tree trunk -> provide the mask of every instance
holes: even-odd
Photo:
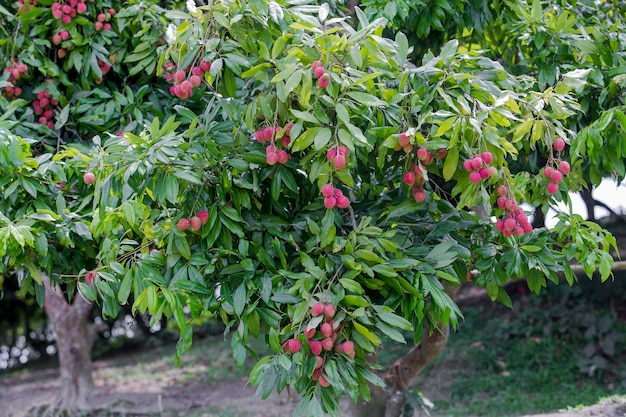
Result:
[[[55,333],[60,369],[61,391],[54,407],[60,410],[74,410],[86,407],[87,399],[94,386],[92,371],[91,350],[97,333],[94,327],[88,325],[88,320],[92,305],[84,300],[78,293],[70,305],[61,291],[45,274],[42,279],[45,287],[45,299],[44,308],[50,319]]]
[[[579,192],[587,210],[587,220],[595,222],[596,221],[595,214],[595,207],[596,203],[592,195],[592,189],[590,186],[588,189],[584,188],[581,190]]]
[[[386,387],[382,388],[370,386],[371,400],[368,404],[361,400],[353,407],[353,416],[358,417],[400,417],[405,401],[404,390],[409,387],[422,370],[444,349],[447,344],[449,333],[449,324],[442,327],[440,323],[432,332],[425,326],[421,341],[407,353],[396,360],[383,377]],[[460,287],[444,284],[445,293],[452,299]]]

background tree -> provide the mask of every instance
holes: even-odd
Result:
[[[275,353],[260,359],[249,378],[263,398],[288,386],[303,394],[297,413],[316,416],[337,411],[339,395],[373,400],[377,415],[399,416],[409,381],[445,346],[448,324],[456,324],[461,315],[452,298],[459,283],[469,278],[486,289],[492,299],[511,304],[502,286],[510,279],[525,277],[531,290],[538,291],[550,280],[558,284],[560,273],[572,284],[571,260],[582,263],[590,276],[598,265],[603,279],[610,277],[612,235],[575,215],[561,214],[554,230],[533,229],[520,203],[565,200],[567,189],[584,180],[579,165],[568,165],[566,146],[578,140],[568,122],[580,108],[570,93],[584,74],[572,70],[545,87],[530,76],[513,76],[498,62],[448,41],[437,56],[427,52],[417,66],[409,60],[409,41],[401,32],[392,39],[383,37],[385,19],[370,19],[357,8],[355,21],[329,15],[329,7],[260,1],[221,3],[166,14],[177,25],[167,28],[165,48],[155,69],[170,83],[170,92],[182,101],[173,105],[178,117],[155,118],[138,131],[95,136],[91,146],[67,144],[35,153],[30,141],[6,132],[2,179],[19,172],[18,186],[6,185],[0,240],[0,252],[31,280],[21,282],[37,290],[41,271],[67,289],[101,304],[105,315],[113,315],[133,294],[133,310],[150,313],[155,320],[172,315],[182,330],[177,352],[182,355],[193,339],[189,320],[208,310],[222,319],[230,332],[234,359],[241,365],[252,352],[248,339],[263,336]],[[76,242],[83,271],[66,273],[46,261],[51,235],[64,221],[68,207]],[[419,345],[382,375],[373,372],[383,336],[404,342],[401,330],[412,330]],[[537,151],[544,155],[552,174],[528,165],[514,163]],[[44,198],[35,199],[28,188],[42,183]],[[69,183],[70,203],[57,182]],[[81,282],[88,270],[93,282]],[[532,132],[522,130],[530,121]]]

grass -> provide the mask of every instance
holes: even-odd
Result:
[[[581,405],[590,405],[609,395],[626,392],[626,325],[610,313],[608,300],[601,297],[594,301],[583,288],[552,289],[541,296],[531,295],[517,298],[514,309],[494,308],[488,305],[464,309],[465,319],[451,338],[446,349],[419,377],[415,386],[434,403],[431,416],[513,416],[550,412]],[[616,294],[625,294],[621,289]]]

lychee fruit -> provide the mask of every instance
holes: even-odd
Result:
[[[315,317],[321,315],[324,311],[325,306],[324,305],[323,303],[318,302],[311,307],[311,315]]]
[[[199,216],[194,216],[189,219],[190,223],[190,226],[192,230],[196,231],[200,229],[202,225],[202,221]]]
[[[189,219],[187,218],[181,218],[178,222],[177,226],[178,230],[183,231],[184,231],[189,228],[191,224]]]
[[[83,179],[84,183],[89,185],[94,183],[96,178],[94,174],[90,172],[88,172],[84,174]]]

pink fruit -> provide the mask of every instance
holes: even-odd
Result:
[[[406,185],[412,186],[415,182],[416,179],[415,174],[415,173],[410,171],[406,173],[405,172],[403,179]]]
[[[62,40],[68,40],[69,38],[69,32],[65,30],[59,32],[59,34]]]
[[[504,185],[499,185],[497,189],[497,194],[502,197],[507,195],[508,191],[507,187]]]
[[[334,317],[336,313],[336,309],[334,305],[330,304],[326,304],[324,308],[324,313],[325,317],[329,319]]]
[[[322,188],[322,195],[325,197],[329,197],[333,195],[334,187],[331,185],[333,184],[325,184]]]
[[[314,68],[313,69],[313,74],[316,79],[318,79],[324,75],[326,73],[323,67],[319,66]]]
[[[349,155],[349,151],[347,147],[343,145],[342,145],[338,147],[337,152],[340,155],[344,155],[342,156],[346,157]]]
[[[324,306],[325,307],[323,303],[318,302],[311,307],[311,315],[315,317],[320,315],[323,314],[324,310]]]
[[[54,34],[52,37],[52,42],[54,45],[58,45],[60,44],[62,40],[60,35],[58,34]]]
[[[487,169],[489,176],[496,176],[498,172],[497,168],[493,166],[491,166],[487,168]]]
[[[483,163],[483,161],[481,157],[479,156],[475,156],[472,160],[472,168],[476,170],[480,169],[482,167]]]
[[[547,186],[547,190],[549,194],[553,195],[557,193],[558,191],[558,184],[554,183],[555,182],[550,182]]]
[[[192,75],[189,79],[193,87],[198,87],[201,83],[201,79],[200,77],[196,75]]]
[[[484,163],[488,165],[493,161],[493,157],[491,153],[492,152],[486,151],[481,154],[481,158]]]
[[[420,203],[424,201],[426,196],[424,189],[421,187],[414,187],[412,191],[412,195],[415,201],[415,202]]]
[[[343,196],[340,196],[336,197],[336,204],[338,208],[344,209],[349,207],[350,205],[350,201],[347,197],[342,195]]]
[[[295,339],[290,339],[287,344],[288,349],[290,352],[295,354],[301,350],[301,343],[299,340]]]
[[[551,181],[557,184],[561,182],[563,178],[563,174],[559,171],[558,170],[554,170],[551,175]]]
[[[107,31],[111,31],[112,29],[112,27],[110,23],[104,23],[103,28],[103,29]]]
[[[427,150],[423,148],[419,148],[417,151],[417,156],[419,160],[424,161],[428,158],[428,152]]]
[[[399,135],[399,145],[403,147],[408,146],[410,143],[410,139],[408,135],[404,132]]]
[[[62,10],[58,9],[54,10],[53,10],[52,14],[55,19],[62,19],[63,15],[63,14]]]
[[[201,62],[200,63],[200,67],[203,71],[207,72],[210,71],[211,66],[211,62],[209,61],[203,61]]]
[[[181,83],[186,79],[186,75],[185,71],[181,70],[177,70],[174,74],[174,81],[177,83]]]
[[[316,356],[316,362],[315,369],[321,369],[323,365],[324,361],[322,357],[318,356]]]
[[[87,273],[86,277],[86,281],[89,285],[90,284],[94,281],[96,274],[95,272],[91,271]]]
[[[278,161],[278,153],[276,152],[271,152],[266,155],[266,162],[270,165],[275,165]]]
[[[500,208],[505,208],[506,202],[507,202],[507,198],[503,196],[502,196],[498,198],[496,202],[497,202],[497,206]]]
[[[354,358],[355,354],[354,346],[353,342],[348,340],[341,345],[341,349],[343,353],[352,358]]]
[[[322,342],[318,340],[309,340],[308,342],[312,353],[317,356],[318,355],[320,355],[322,351]]]
[[[318,381],[321,376],[322,369],[320,368],[313,370],[313,372],[311,378],[314,380]]]
[[[329,337],[325,338],[321,341],[321,342],[323,349],[327,351],[331,351],[333,349],[334,341]]]
[[[464,161],[463,165],[464,169],[468,172],[471,172],[473,169],[473,161],[472,159],[468,159]]]
[[[321,326],[320,330],[323,336],[328,337],[330,337],[333,331],[332,326],[331,324],[327,323],[323,323]]]
[[[328,162],[330,162],[336,157],[337,153],[336,149],[332,148],[334,149],[328,149],[326,157]]]
[[[320,375],[318,381],[320,386],[325,387],[329,387],[330,385],[330,384],[327,379],[323,376]]]
[[[274,137],[274,128],[270,126],[263,129],[263,136],[265,141],[271,141]]]
[[[529,233],[532,232],[533,228],[533,226],[529,223],[527,223],[523,225],[523,228],[525,233]]]
[[[519,225],[514,228],[513,233],[517,236],[522,236],[524,233],[524,228],[521,226]]]
[[[560,138],[556,138],[554,141],[553,146],[555,150],[559,152],[562,151],[565,147],[565,142],[564,140]]]
[[[202,225],[202,221],[198,216],[194,216],[189,219],[190,223],[190,226],[192,230],[196,231],[200,229]]]
[[[61,48],[57,51],[58,58],[64,58],[66,56],[67,52],[65,49]]]
[[[504,221],[504,230],[507,231],[513,231],[515,228],[517,224],[514,218],[509,218]]]
[[[324,199],[324,205],[327,209],[331,209],[335,207],[337,202],[335,197],[333,196],[329,196]]]
[[[498,219],[496,222],[496,229],[499,231],[503,231],[504,229],[504,220],[502,219]]]
[[[311,68],[314,69],[318,67],[323,67],[323,65],[321,61],[319,60],[314,61],[311,65]]]
[[[101,13],[97,15],[97,21],[102,22],[106,21],[106,15],[103,13]]]
[[[77,12],[81,14],[85,13],[87,9],[87,7],[85,3],[83,2],[79,2],[76,7]]]
[[[321,89],[325,89],[330,83],[330,77],[328,73],[324,73],[318,80],[318,87]]]
[[[507,199],[505,203],[505,209],[508,211],[514,211],[516,207],[516,204],[514,200],[512,199]]]
[[[184,231],[190,227],[190,220],[186,218],[181,218],[178,222],[177,226],[178,230],[183,231]]]
[[[472,183],[477,183],[481,181],[481,176],[478,171],[474,171],[469,174],[469,178]]]
[[[286,151],[281,149],[277,152],[278,156],[278,163],[283,164],[287,163],[289,159],[289,155]]]
[[[84,174],[83,179],[84,183],[89,185],[94,183],[96,178],[94,174],[90,172],[88,172]]]
[[[483,167],[484,168],[480,168],[479,173],[481,179],[485,179],[489,178],[490,174],[488,169]]]
[[[344,155],[340,154],[338,154],[333,158],[333,162],[335,167],[335,169],[339,170],[344,168],[346,164],[346,159]]]
[[[564,175],[566,175],[570,173],[570,164],[566,161],[561,161],[558,166],[558,170]]]
[[[102,22],[98,21],[97,20],[94,24],[95,30],[98,31],[102,31],[104,27],[104,24]],[[63,16],[63,19],[66,19],[64,18],[68,16]]]
[[[310,329],[305,329],[305,331],[304,333],[308,340],[314,337],[316,332],[316,329],[314,328]]]
[[[208,222],[209,216],[208,212],[206,210],[202,210],[197,213],[197,217],[200,218],[202,226]]]

